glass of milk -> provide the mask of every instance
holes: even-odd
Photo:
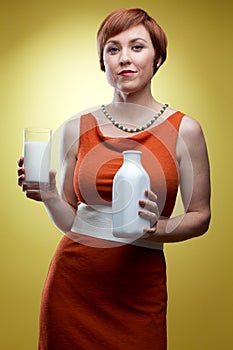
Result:
[[[24,155],[25,179],[25,183],[28,184],[49,183],[49,176],[51,153],[51,142],[52,132],[50,129],[36,128],[24,128]]]

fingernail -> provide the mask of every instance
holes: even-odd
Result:
[[[146,204],[147,203],[143,200],[139,200],[139,204],[144,208]]]

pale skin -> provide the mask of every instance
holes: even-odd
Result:
[[[198,122],[186,115],[181,123],[176,149],[176,156],[179,167],[180,190],[184,207],[184,214],[170,219],[166,218],[160,218],[156,194],[146,189],[146,200],[140,200],[141,209],[138,214],[150,220],[151,227],[145,228],[145,239],[158,242],[174,242],[186,240],[204,234],[208,229],[210,218],[210,186],[209,163],[206,145],[202,130]],[[151,91],[151,80],[153,76],[154,64],[158,65],[162,62],[159,57],[155,60],[156,54],[149,34],[143,25],[138,25],[108,39],[104,49],[103,57],[107,80],[114,89],[113,103],[132,103],[146,107],[158,112],[162,105],[153,98]],[[79,126],[79,120],[71,120],[64,126],[61,144],[61,196],[57,191],[55,178],[57,173],[51,169],[49,188],[42,189],[34,188],[29,189],[23,185],[25,180],[25,170],[23,166],[23,157],[19,159],[18,184],[23,187],[27,197],[34,200],[43,201],[48,213],[58,228],[65,232],[69,231],[74,220],[77,207],[77,200],[73,187],[73,177],[76,160],[78,141],[77,131]],[[118,129],[110,123],[103,122],[103,116],[97,113],[103,134],[112,136],[127,137],[126,133]],[[140,119],[131,120],[127,114],[123,120],[118,120],[124,125],[143,125],[142,122],[147,122],[148,118],[145,115],[145,120]],[[175,110],[168,108],[164,115],[165,119]]]

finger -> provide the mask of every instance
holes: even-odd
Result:
[[[156,194],[152,191],[150,190],[146,190],[145,193],[145,195],[147,199],[141,199],[139,202],[139,203],[143,208],[147,208],[148,210],[157,211],[158,208],[157,203],[158,198]]]
[[[51,186],[52,184],[52,187],[55,187],[56,185],[56,170],[52,169],[49,171],[49,182]]]
[[[18,168],[17,172],[18,176],[24,175],[25,173],[25,168],[21,167],[22,168]]]
[[[159,209],[157,203],[150,200],[139,200],[139,203],[142,208],[146,210],[156,214],[158,217],[159,215]]]
[[[158,214],[147,210],[140,210],[138,214],[143,218],[147,220],[148,222],[149,220],[152,228],[157,222],[159,217],[159,215]]]
[[[21,167],[23,166],[24,162],[24,158],[22,155],[18,160],[18,166]]]
[[[145,208],[147,210],[151,211],[157,215],[159,214],[159,211],[157,203],[150,200],[146,200],[145,203],[144,209]]]
[[[152,237],[156,232],[156,228],[149,228],[151,229],[146,229],[146,231],[150,236],[151,239]]]
[[[156,236],[157,226],[157,222],[153,227],[149,228],[145,228],[144,231],[145,234],[147,234],[147,236],[142,237],[146,240],[154,240]]]
[[[157,202],[158,198],[156,194],[152,191],[150,190],[146,190],[145,193],[146,197],[150,200],[154,202]]]
[[[56,170],[51,169],[49,172],[49,182],[47,183],[40,183],[40,190],[43,192],[54,191],[56,188]]]
[[[22,187],[25,180],[25,176],[23,173],[22,175],[18,177],[18,184],[21,188]]]
[[[154,234],[155,234],[155,233],[157,229],[157,222],[153,227],[147,228],[144,229],[144,232],[150,235],[150,236]]]

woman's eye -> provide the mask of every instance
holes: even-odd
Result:
[[[143,48],[143,46],[141,45],[135,45],[131,48],[135,51],[141,51]]]
[[[111,47],[109,48],[108,48],[107,52],[111,54],[115,54],[120,50],[116,47]]]

